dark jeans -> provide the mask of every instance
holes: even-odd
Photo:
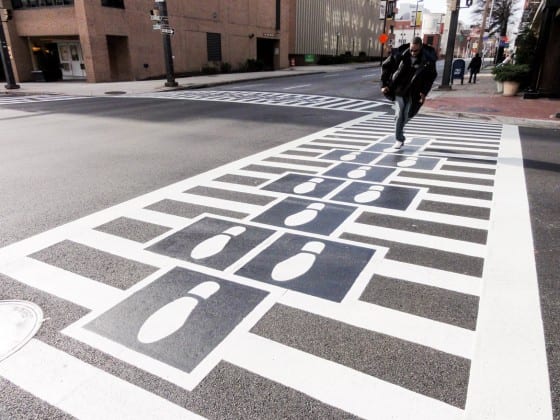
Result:
[[[473,71],[470,72],[469,81],[467,82],[472,83],[470,82],[476,83],[477,73],[479,72],[471,72]],[[474,82],[473,79],[473,75],[474,77]]]

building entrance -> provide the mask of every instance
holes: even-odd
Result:
[[[275,63],[275,53],[278,47],[279,41],[275,39],[259,38],[257,40],[257,60],[264,63],[264,70],[273,70],[278,66]]]
[[[58,42],[58,50],[60,63],[60,67],[62,72],[62,78],[66,80],[69,79],[85,79],[86,75],[84,62],[81,47],[79,42]]]

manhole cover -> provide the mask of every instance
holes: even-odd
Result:
[[[26,344],[36,333],[40,327],[43,319],[43,313],[40,307],[31,302],[14,300],[5,300],[0,302],[0,362],[14,353]]]

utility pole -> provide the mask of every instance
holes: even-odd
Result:
[[[168,13],[166,0],[155,0],[156,7],[159,11],[159,15],[161,18],[161,31],[163,40],[164,56],[166,70],[167,80],[165,84],[166,87],[175,87],[179,84],[175,81],[174,74],[173,57],[171,43],[171,36],[175,31],[169,27]]]
[[[4,71],[6,79],[5,89],[17,89],[21,87],[17,84],[16,84],[11,61],[10,52],[8,47],[6,38],[3,26],[3,22],[6,22],[11,19],[11,10],[5,9],[0,9],[1,18],[0,21],[0,56],[3,66]]]
[[[395,0],[386,0],[385,3],[385,8],[383,22],[383,30],[382,34],[386,33],[387,26],[386,28],[388,14],[392,15],[389,17],[392,19],[394,15],[394,6],[393,1]],[[380,54],[380,66],[382,65],[384,56],[384,44],[382,41],[381,45]]]
[[[457,28],[458,24],[458,19],[460,7],[460,0],[454,0],[455,4],[451,11],[450,25],[449,29],[449,33],[447,43],[447,47],[445,59],[444,69],[442,79],[442,83],[439,88],[443,90],[451,90],[450,80],[452,63],[454,55],[455,44]]]
[[[484,39],[484,35],[486,31],[486,23],[489,11],[489,7],[491,3],[492,0],[486,0],[484,9],[481,27],[481,31],[478,45],[477,52],[481,54],[481,58],[484,49],[483,46]]]

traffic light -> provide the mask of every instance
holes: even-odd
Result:
[[[2,22],[6,22],[12,19],[12,10],[3,8],[5,9],[0,9],[0,19]]]

